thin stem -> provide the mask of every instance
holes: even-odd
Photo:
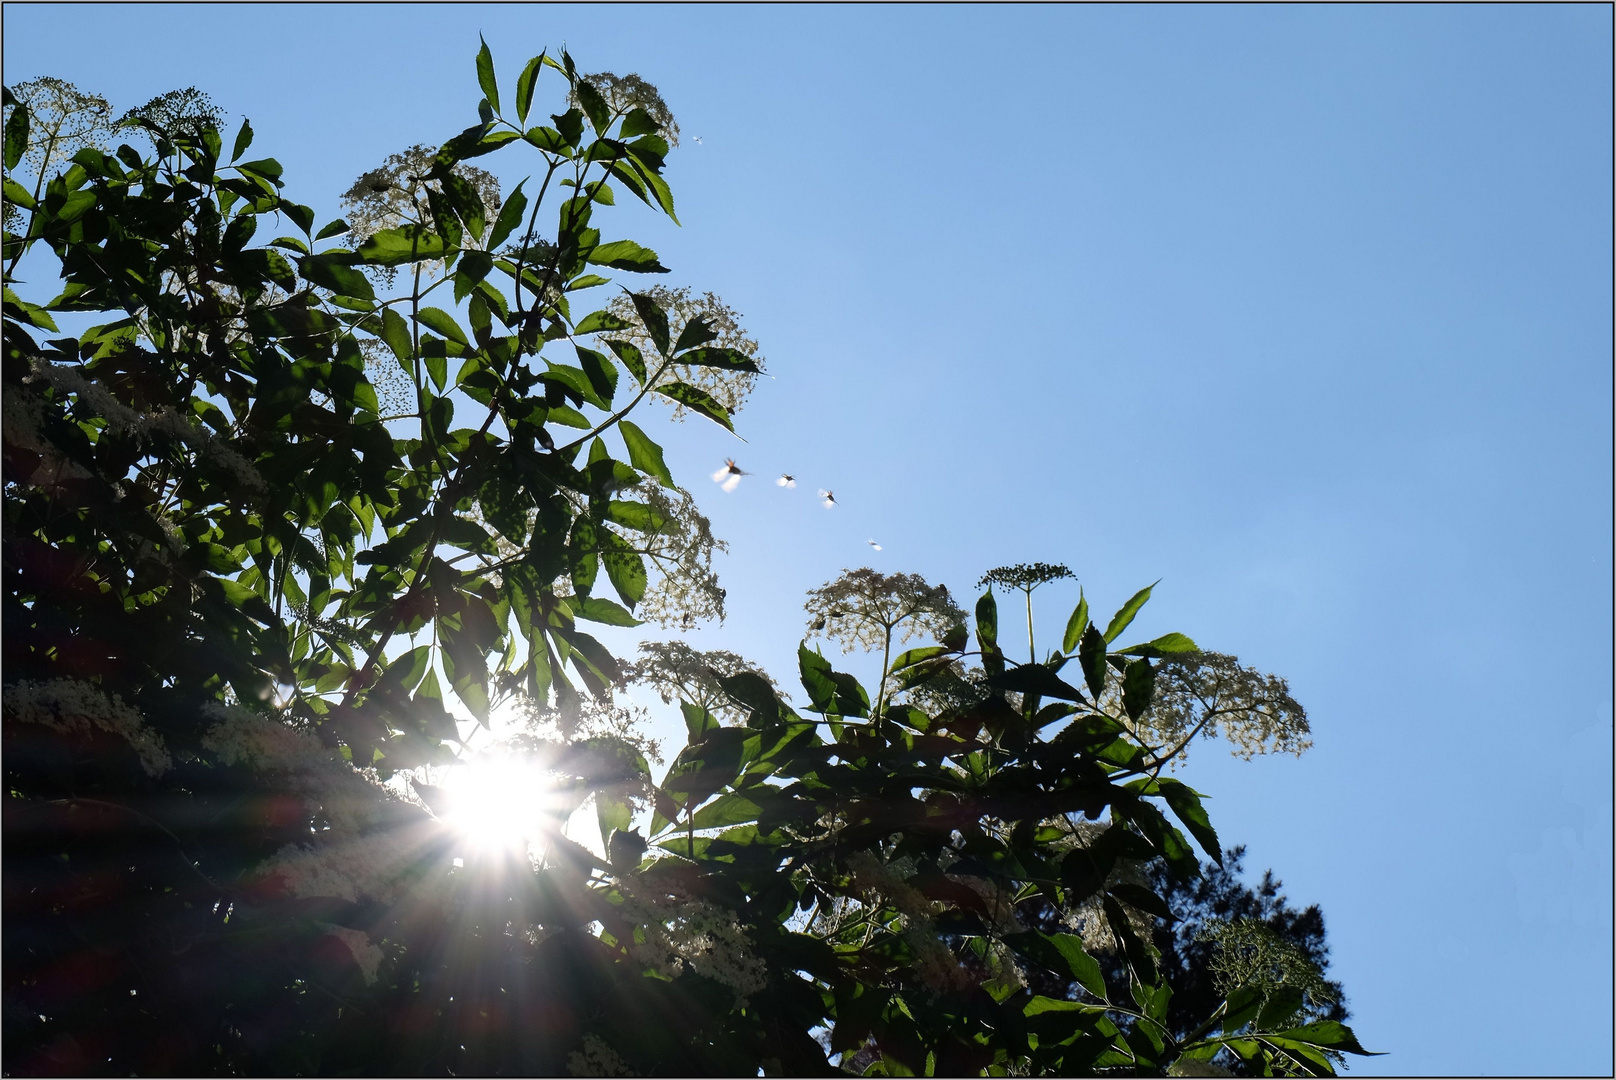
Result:
[[[1033,617],[1031,603],[1031,595],[1032,589],[1025,587],[1024,592],[1026,599],[1027,626],[1029,645],[1029,663],[1037,664],[1034,645],[1034,638]]]

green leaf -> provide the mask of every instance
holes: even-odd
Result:
[[[631,324],[606,310],[598,310],[587,315],[574,326],[574,333],[578,335],[625,330],[630,328]]]
[[[566,153],[572,144],[560,131],[544,126],[534,126],[526,130],[523,137],[529,144],[547,153]]]
[[[373,288],[366,275],[350,266],[326,256],[315,255],[299,260],[299,269],[304,278],[314,284],[338,294],[368,301],[375,300]]]
[[[641,273],[667,273],[670,269],[659,263],[657,253],[628,239],[597,245],[588,256],[587,261],[592,264]]]
[[[1271,992],[1260,1011],[1256,1021],[1256,1029],[1262,1031],[1274,1031],[1292,1019],[1304,1004],[1304,993],[1301,988],[1289,985],[1281,985]]]
[[[621,138],[628,139],[643,135],[659,134],[660,130],[659,125],[644,108],[636,108],[627,114],[623,119],[619,130]]]
[[[327,223],[314,237],[316,241],[330,238],[350,231],[350,225],[344,220],[340,218]]]
[[[599,563],[600,533],[595,524],[588,517],[580,517],[574,522],[569,543],[569,567],[574,590],[579,597],[588,598],[598,573]]]
[[[272,182],[278,187],[280,178],[283,173],[283,167],[275,158],[266,158],[242,163],[236,166],[241,171],[254,174]]]
[[[496,113],[500,110],[499,96],[492,55],[485,41],[479,34],[480,47],[476,60],[476,68],[479,87]]]
[[[19,101],[14,104],[11,116],[7,119],[4,129],[4,167],[7,172],[15,169],[27,147],[31,120],[28,108]]]
[[[1102,1001],[1106,1000],[1106,989],[1100,966],[1096,960],[1086,952],[1079,937],[1068,934],[1046,934],[1035,930],[1007,935],[1005,941],[1012,949],[1056,973],[1077,981],[1087,991]]]
[[[444,391],[447,380],[447,359],[441,348],[429,349],[423,348],[423,360],[434,386],[440,394]],[[423,347],[428,343],[423,342]],[[436,344],[441,346],[441,341]]]
[[[703,316],[697,315],[686,321],[673,348],[675,354],[707,343],[719,336]]]
[[[612,500],[607,505],[605,512],[606,519],[625,527],[648,533],[657,533],[667,524],[667,520],[647,504],[627,501]]]
[[[955,651],[945,646],[930,646],[911,649],[904,652],[893,660],[890,671],[894,673],[929,659],[944,655]]]
[[[477,189],[463,177],[451,171],[439,178],[444,195],[473,238],[480,240],[486,227],[486,207]],[[453,246],[455,242],[451,237],[450,242]]]
[[[446,246],[442,237],[418,225],[408,224],[399,228],[379,231],[366,239],[357,252],[360,261],[370,265],[393,266],[415,261],[444,258]]]
[[[520,74],[516,84],[516,106],[518,122],[524,124],[530,109],[533,91],[539,74],[543,66],[544,54],[539,55],[531,59]]]
[[[284,215],[292,220],[306,235],[311,233],[315,218],[313,209],[309,207],[286,200],[282,200],[277,207]]]
[[[1154,586],[1157,582],[1139,591],[1114,615],[1105,632],[1104,637],[1107,644],[1112,642],[1130,625],[1137,613],[1149,599]]]
[[[757,373],[760,369],[754,361],[738,350],[723,348],[704,347],[692,349],[677,355],[677,363],[698,366],[703,366],[732,371],[739,371]]]
[[[1139,910],[1159,918],[1171,921],[1174,917],[1167,905],[1159,896],[1146,887],[1129,883],[1122,883],[1108,887],[1107,891],[1113,896]]]
[[[656,392],[710,419],[733,432],[733,426],[728,410],[704,391],[684,383],[661,384],[654,388]]]
[[[597,792],[595,796],[597,815],[603,843],[609,842],[612,832],[616,830],[627,832],[632,823],[632,809],[626,802],[610,796],[603,792]]]
[[[711,731],[720,727],[719,722],[710,711],[694,703],[682,702],[680,707],[686,723],[689,743],[694,744],[700,741]]]
[[[602,407],[608,407],[614,396],[618,375],[617,368],[598,351],[575,345],[575,351],[580,361],[580,365],[599,400],[605,403]]]
[[[383,310],[381,314],[381,324],[377,334],[389,347],[401,362],[408,365],[413,358],[413,347],[408,326],[403,319],[392,307]]]
[[[230,160],[233,164],[250,145],[253,139],[253,131],[249,121],[245,117],[235,139]]]
[[[1155,673],[1147,657],[1129,662],[1124,674],[1123,685],[1123,698],[1124,708],[1130,719],[1138,720],[1152,702],[1154,690]]]
[[[1025,664],[989,678],[988,684],[995,688],[1042,697],[1052,697],[1070,701],[1085,701],[1082,693],[1076,688],[1068,684],[1046,666],[1038,664]]]
[[[664,487],[673,488],[674,484],[668,468],[664,462],[661,448],[630,421],[620,420],[617,428],[624,441],[633,467],[645,474],[657,479]]]
[[[629,342],[615,339],[606,339],[606,343],[630,372],[639,384],[644,385],[649,375],[641,351]]]
[[[424,307],[419,310],[417,317],[422,324],[451,340],[463,346],[470,347],[470,341],[451,315],[441,309],[434,307]]]
[[[1349,1027],[1336,1021],[1321,1020],[1298,1027],[1274,1033],[1276,1036],[1344,1052],[1367,1056],[1381,1056],[1380,1054],[1364,1050]]]
[[[516,187],[501,208],[487,242],[487,248],[491,251],[498,249],[519,226],[527,206],[528,200],[522,190],[526,177]]]
[[[1180,781],[1169,778],[1159,778],[1157,782],[1157,791],[1203,849],[1216,864],[1222,866],[1222,853],[1219,839],[1201,802],[1202,795]]]
[[[1080,600],[1068,622],[1063,641],[1062,651],[1069,655],[1076,651],[1089,622],[1089,606],[1080,587]]]
[[[834,711],[837,689],[833,671],[829,661],[816,651],[808,649],[806,643],[800,643],[798,652],[801,683],[809,696],[811,706],[814,711],[825,713]]]
[[[599,90],[587,80],[579,79],[573,85],[578,100],[597,135],[604,135],[610,124],[610,108]]]
[[[26,210],[33,210],[37,204],[29,192],[9,176],[4,176],[4,199]]]
[[[977,601],[975,610],[976,632],[980,648],[985,651],[996,647],[997,625],[997,609],[996,600],[991,585]]]
[[[1198,652],[1199,648],[1193,640],[1183,634],[1174,632],[1162,636],[1149,642],[1110,651],[1114,655],[1131,655],[1151,657],[1158,657]]]
[[[635,618],[625,609],[607,597],[575,597],[574,610],[578,618],[612,626],[631,627],[642,625],[643,621]]]
[[[623,601],[631,610],[642,599],[648,584],[648,578],[642,557],[621,537],[611,532],[602,532],[601,536],[603,543],[602,557],[609,579]]]
[[[649,296],[631,292],[630,297],[647,331],[653,342],[664,357],[669,356],[670,332],[666,312]]]
[[[761,807],[739,794],[731,793],[720,797],[700,810],[694,815],[691,828],[698,829],[720,828],[756,821],[761,812]]]
[[[1084,630],[1078,652],[1080,662],[1089,689],[1097,699],[1103,691],[1107,677],[1106,652],[1106,639],[1091,622]]]
[[[754,712],[760,714],[764,727],[770,727],[780,722],[779,700],[768,680],[753,672],[743,671],[731,676],[718,678],[719,684],[730,697]]]

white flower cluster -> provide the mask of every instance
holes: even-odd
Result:
[[[337,752],[322,745],[313,734],[293,727],[276,714],[259,712],[237,705],[212,703],[204,707],[204,714],[218,721],[203,734],[200,744],[226,764],[242,764],[260,772],[281,774],[293,791],[322,808],[330,826],[311,846],[286,845],[259,869],[267,875],[279,876],[288,892],[297,897],[330,897],[356,901],[364,895],[388,901],[402,893],[401,879],[419,856],[419,846],[395,829],[370,830],[388,803],[398,799],[392,791],[349,765]]]
[[[253,465],[241,454],[173,408],[167,407],[144,413],[126,406],[100,383],[87,377],[80,369],[67,365],[59,365],[36,359],[24,383],[42,381],[63,394],[75,394],[89,412],[106,420],[108,432],[145,440],[155,434],[163,434],[203,454],[238,484],[261,496],[268,491],[265,481]]]
[[[1112,953],[1118,946],[1103,908],[1102,891],[1080,902],[1062,915],[1063,924],[1080,937],[1086,950],[1092,953]],[[1089,847],[1109,828],[1118,826],[1079,820],[1064,823],[1070,831],[1070,840],[1057,842],[1058,846]],[[1106,879],[1106,887],[1123,883],[1149,887],[1142,862],[1130,859],[1117,859]],[[1132,931],[1144,941],[1151,941],[1155,924],[1154,917],[1119,901],[1129,920]]]
[[[364,834],[325,836],[309,847],[289,843],[258,868],[262,874],[279,878],[287,892],[298,898],[333,898],[356,902],[363,896],[390,903],[404,894],[406,876],[417,863],[421,848],[394,829]]]
[[[29,486],[52,490],[64,480],[85,479],[91,475],[87,469],[65,457],[39,430],[43,417],[42,402],[22,394],[8,394],[0,404],[0,427],[6,444],[39,455],[41,461],[25,482]]]
[[[591,1033],[583,1035],[582,1050],[572,1052],[568,1058],[568,1070],[570,1075],[576,1077],[634,1077],[638,1075],[629,1069],[627,1064],[620,1055],[596,1035]]]
[[[1008,935],[1023,932],[1026,928],[1019,920],[1015,912],[1013,895],[1007,890],[984,878],[967,875],[947,874],[950,879],[965,885],[981,897],[987,912],[989,924],[994,932],[1001,935]]]
[[[374,944],[368,934],[363,931],[332,924],[324,924],[328,933],[347,947],[360,970],[367,985],[376,983],[379,966],[385,957],[381,949]]]
[[[905,880],[915,871],[912,860],[904,858],[885,865],[870,851],[860,851],[849,857],[847,863],[856,887],[884,899],[899,911],[904,925],[903,938],[914,954],[916,971],[922,982],[935,993],[957,992],[975,985],[976,979],[961,966],[952,951],[939,937],[932,918],[933,903]]]
[[[6,687],[4,693],[4,714],[14,722],[39,724],[64,733],[97,729],[122,738],[136,751],[143,769],[152,777],[159,776],[171,766],[171,760],[160,735],[147,728],[140,713],[117,696],[109,697],[91,684],[69,679],[55,679],[42,682],[22,681]]]
[[[675,895],[670,897],[631,896],[626,899],[621,913],[635,928],[633,941],[626,943],[631,957],[670,979],[687,967],[732,989],[743,1007],[748,996],[766,987],[764,961],[751,952],[751,945],[732,913],[702,900]]]

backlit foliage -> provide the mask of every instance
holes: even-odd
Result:
[[[1148,587],[1099,628],[1083,599],[1046,662],[1007,658],[991,586],[968,613],[920,576],[853,570],[809,594],[809,634],[881,656],[875,695],[804,642],[795,699],[741,657],[651,641],[626,665],[586,628],[723,618],[710,525],[671,474],[641,403],[658,399],[729,429],[762,366],[757,346],[715,296],[645,286],[660,258],[616,231],[631,207],[677,220],[663,165],[678,129],[659,93],[637,76],[580,76],[569,54],[537,56],[502,86],[486,44],[477,54],[478,120],[436,146],[416,145],[360,178],[334,221],[292,200],[276,158],[249,158],[251,125],[224,133],[206,96],[183,90],[136,109],[110,135],[143,132],[156,154],[97,142],[107,104],[54,82],[6,96],[3,401],[5,1068],[6,1074],[901,1075],[1160,1073],[1235,1063],[1270,1072],[1323,1073],[1359,1045],[1345,1026],[1311,1017],[1279,959],[1229,937],[1212,1014],[1178,1024],[1149,931],[1172,915],[1147,870],[1190,881],[1222,853],[1198,792],[1161,772],[1213,723],[1239,745],[1300,749],[1301,715],[1285,688],[1175,634],[1119,647]],[[519,842],[481,845],[456,830],[449,775],[496,755],[528,789],[491,817],[522,816]],[[634,682],[679,705],[689,739],[665,766],[617,691]],[[525,154],[533,172],[506,192],[471,160]],[[1025,590],[1054,572],[1037,564],[992,578]],[[310,122],[364,123],[363,110],[347,104]],[[16,277],[27,252],[61,273]]]

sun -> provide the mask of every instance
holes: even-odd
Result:
[[[547,816],[553,812],[554,791],[548,774],[534,764],[516,757],[479,755],[451,768],[442,785],[447,799],[445,821],[475,851],[486,853],[498,851],[523,851],[543,834]]]

